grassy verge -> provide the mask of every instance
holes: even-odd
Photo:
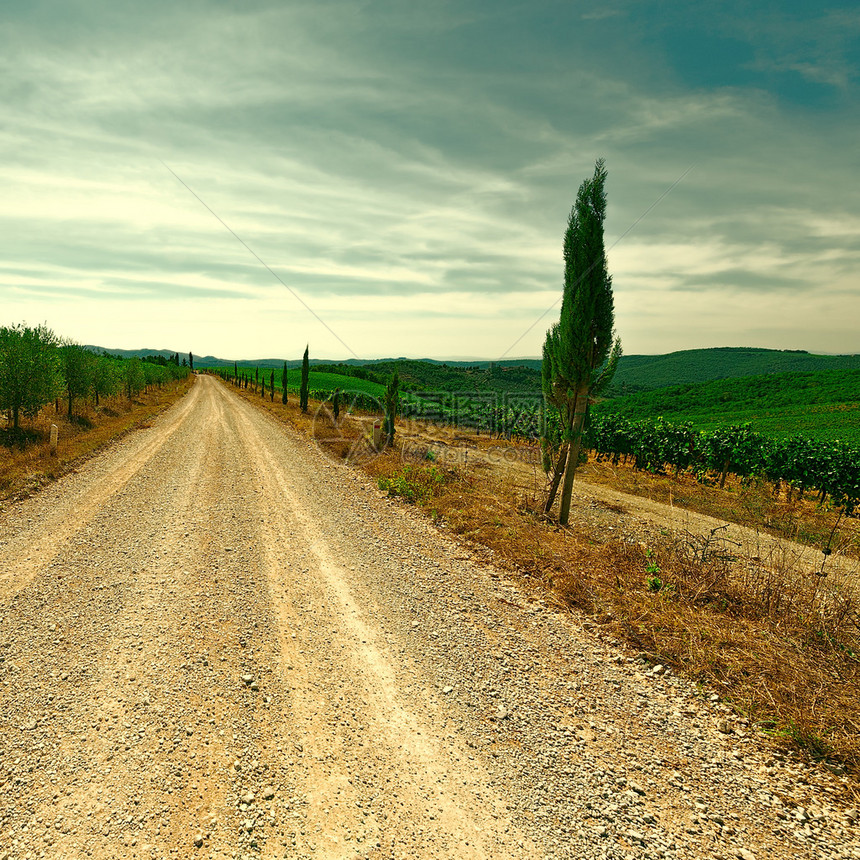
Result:
[[[142,393],[131,400],[123,396],[104,398],[97,409],[91,404],[76,407],[77,414],[71,422],[66,416],[65,405],[61,400],[58,414],[53,407],[44,408],[35,421],[27,424],[17,438],[8,430],[0,430],[0,501],[24,497],[61,476],[113,440],[134,429],[144,426],[157,415],[182,397],[193,383],[194,377],[190,376],[184,380],[175,381]],[[56,456],[51,456],[49,449],[50,426],[53,422],[59,428],[59,442]]]
[[[657,527],[647,539],[612,538],[583,519],[571,529],[558,529],[539,515],[542,487],[524,490],[514,480],[476,460],[467,467],[440,463],[413,441],[375,456],[368,441],[369,417],[343,415],[337,427],[326,411],[302,415],[294,402],[287,406],[250,396],[250,400],[313,438],[330,455],[360,465],[386,491],[418,506],[448,531],[492,549],[495,561],[538,580],[568,605],[584,612],[610,636],[624,641],[645,656],[709,687],[776,743],[829,763],[838,772],[860,773],[860,614],[851,594],[825,590],[821,578],[796,569],[778,552],[767,558],[744,554],[721,540],[719,531],[703,536],[667,534]]]

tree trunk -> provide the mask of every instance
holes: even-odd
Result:
[[[573,440],[570,444],[562,489],[561,503],[559,515],[559,524],[566,527],[569,523],[569,514],[571,503],[572,487],[577,463],[579,458],[580,442],[581,437]]]
[[[726,458],[722,468],[719,484],[720,489],[724,488],[725,481],[727,476],[730,464],[730,458]]]
[[[582,386],[577,390],[572,424],[570,445],[562,490],[561,505],[559,517],[559,523],[563,526],[568,526],[573,481],[579,458],[582,436],[588,405],[588,384]]]
[[[555,466],[552,482],[546,503],[544,507],[544,514],[549,515],[563,474],[564,474],[569,445],[565,442],[561,447],[558,459]]]

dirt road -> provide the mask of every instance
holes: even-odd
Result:
[[[545,602],[539,589],[524,589],[382,495],[359,474],[325,457],[210,377],[201,377],[186,397],[156,421],[37,496],[0,513],[0,858],[385,858],[860,857],[856,812],[843,808],[841,780],[769,754],[720,704],[698,694],[691,685],[624,655]]]

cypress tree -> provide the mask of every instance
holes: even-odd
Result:
[[[385,397],[385,423],[384,428],[387,438],[388,444],[393,445],[395,432],[395,418],[399,408],[399,375],[395,370],[386,386]]]
[[[270,378],[270,398],[271,402],[274,402],[275,386],[275,374],[272,368]]]
[[[307,345],[302,361],[301,372],[300,397],[300,407],[302,412],[305,413],[308,411],[309,387],[309,348]]]
[[[593,176],[582,183],[569,217],[564,242],[565,275],[560,320],[548,330],[543,350],[542,383],[547,402],[558,410],[563,430],[564,477],[559,522],[568,525],[573,480],[580,456],[581,442],[590,403],[611,381],[621,354],[620,340],[614,336],[614,306],[611,277],[608,273],[603,237],[606,204],[604,163],[602,159],[596,162]]]
[[[287,364],[285,361],[283,364],[282,377],[282,403],[287,405],[288,399],[288,373]]]

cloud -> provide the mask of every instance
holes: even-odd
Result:
[[[138,344],[169,329],[157,321],[180,315],[194,350],[246,357],[317,337],[340,358],[344,349],[162,164],[166,164],[308,304],[363,354],[475,354],[474,341],[488,357],[499,354],[561,294],[561,236],[579,183],[603,154],[609,166],[607,245],[619,304],[618,327],[629,351],[661,351],[713,337],[707,322],[677,321],[704,296],[757,297],[744,314],[794,316],[799,347],[812,318],[797,298],[804,293],[839,302],[857,262],[858,205],[847,177],[856,172],[856,117],[843,106],[808,105],[767,82],[787,64],[816,64],[829,89],[853,87],[852,49],[833,14],[789,25],[759,16],[763,29],[736,27],[731,12],[704,20],[684,7],[642,19],[636,4],[623,3],[597,14],[551,4],[482,3],[477,0],[435,8],[353,3],[156,5],[146,14],[134,7],[54,4],[14,7],[0,43],[0,288],[5,314],[62,320],[92,343],[118,333],[114,318],[122,314],[124,335]],[[710,44],[701,33],[713,24],[716,35],[745,42],[754,57],[731,76],[688,81],[677,45],[682,29],[692,57]],[[537,354],[552,313],[522,341],[522,352]],[[692,163],[695,167],[656,207],[650,208]],[[813,28],[808,50],[802,50],[802,27]],[[236,323],[221,326],[209,305]],[[829,66],[825,46],[839,48]],[[857,349],[847,336],[838,348]],[[638,325],[638,307],[651,323]]]

